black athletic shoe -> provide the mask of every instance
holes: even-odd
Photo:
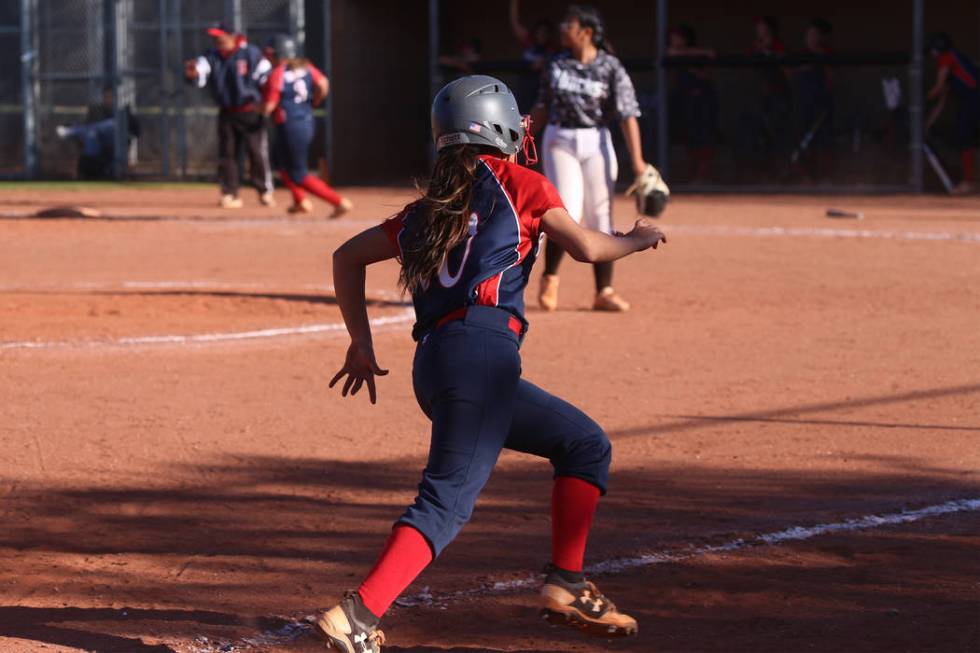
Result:
[[[318,632],[327,642],[331,646],[344,653],[379,653],[384,642],[384,633],[376,627],[362,623],[355,618],[354,602],[359,599],[355,592],[347,592],[343,601],[336,606],[320,615],[315,622],[315,626]]]
[[[585,580],[579,583],[570,583],[553,569],[548,574],[541,592],[541,617],[551,623],[572,626],[590,635],[601,637],[622,637],[636,635],[639,630],[635,618],[618,611],[615,605],[604,596],[593,583]]]

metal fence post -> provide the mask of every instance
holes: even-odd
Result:
[[[440,10],[439,0],[429,0],[428,21],[428,58],[430,91],[429,96],[430,101],[442,87],[441,74],[438,62],[440,47]],[[437,152],[430,137],[428,138],[430,163],[435,163]]]
[[[186,84],[182,78],[183,72],[181,72],[181,77],[175,81],[177,87],[176,92],[176,160],[180,170],[179,176],[184,179],[187,175],[186,123]],[[174,46],[177,58],[182,61],[184,56],[182,14],[181,8],[182,0],[177,0],[172,3],[172,28],[174,36]]]
[[[243,21],[241,0],[225,0],[225,15],[226,21],[230,24],[229,26],[235,33],[241,33],[243,29]]]
[[[305,42],[306,38],[305,27],[305,2],[302,0],[289,0],[289,31],[296,41],[301,53],[305,53]],[[329,0],[325,1],[324,11],[328,10]]]
[[[115,127],[114,136],[113,177],[118,180],[125,178],[128,161],[128,117],[126,109],[132,99],[122,75],[123,66],[129,61],[128,52],[127,24],[130,12],[129,0],[107,0],[107,11],[111,12],[111,35],[109,40],[112,45],[111,68],[111,77],[114,94],[114,119]]]
[[[169,14],[168,0],[159,0],[159,10],[158,21],[160,41],[160,76],[158,90],[159,103],[161,111],[160,118],[161,172],[163,177],[168,177],[170,173],[170,126],[169,113],[172,95],[168,88],[168,54],[169,50],[167,18]]]
[[[656,9],[657,57],[656,67],[657,77],[657,166],[662,174],[667,176],[669,165],[668,159],[669,155],[668,112],[666,68],[664,64],[667,49],[668,27],[668,0],[658,0]]]
[[[323,25],[323,51],[322,56],[323,72],[332,85],[332,0],[323,0]],[[330,89],[324,103],[324,157],[327,165],[327,169],[332,175],[334,160],[333,131],[333,93]]]
[[[913,0],[912,51],[911,61],[909,69],[909,109],[910,131],[910,175],[909,182],[913,190],[919,193],[923,192],[923,158],[924,154],[923,91],[924,19],[924,0]]]
[[[37,84],[37,0],[21,0],[20,5],[21,65],[24,138],[24,176],[29,179],[37,178],[39,165],[38,157],[36,100]]]

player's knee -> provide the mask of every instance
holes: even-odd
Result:
[[[287,172],[290,179],[294,184],[298,185],[302,185],[305,178],[305,171],[301,170],[298,168],[290,168]]]
[[[574,476],[585,479],[597,486],[604,494],[606,486],[612,457],[612,448],[611,443],[607,435],[597,424],[594,427],[583,431],[580,436],[568,442],[561,456],[553,462],[556,474]]]

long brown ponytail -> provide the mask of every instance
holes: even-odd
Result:
[[[468,232],[470,209],[479,155],[486,149],[471,145],[450,146],[441,150],[430,178],[417,186],[422,196],[417,202],[412,223],[412,230],[416,235],[402,252],[402,266],[399,279],[400,286],[410,294],[425,286],[438,272],[450,250],[464,240]]]

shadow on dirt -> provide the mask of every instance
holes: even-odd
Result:
[[[251,626],[232,614],[291,614],[317,607],[356,582],[372,563],[391,523],[410,500],[422,460],[359,462],[264,457],[239,458],[228,464],[201,464],[186,480],[156,487],[70,488],[20,488],[5,500],[5,527],[0,534],[0,550],[7,550],[5,576],[39,573],[31,600],[92,604],[88,587],[99,586],[103,596],[116,603],[115,590],[122,589],[125,602],[139,605],[180,604],[183,610],[0,607],[0,635],[102,651],[170,651],[169,647],[144,645],[131,633],[191,639],[215,625],[246,633]],[[882,473],[851,476],[810,474],[796,470],[718,470],[664,467],[616,470],[590,543],[591,560],[661,551],[678,551],[786,528],[917,507],[980,494],[976,484],[956,470],[925,469],[906,457],[877,458]],[[456,542],[410,591],[435,582],[442,593],[535,573],[547,560],[549,549],[548,500],[551,479],[547,464],[508,455],[485,490],[473,521]],[[849,602],[888,601],[873,587],[847,590]],[[809,567],[800,578],[801,591],[834,593],[834,587],[813,587],[820,579]],[[224,597],[220,612],[207,611],[217,591]],[[968,553],[950,551],[943,555],[960,558]],[[797,572],[790,568],[779,572],[787,578]]]
[[[0,636],[102,651],[171,651],[167,646],[143,644],[140,635],[167,642],[190,641],[206,632],[211,637],[243,637],[287,623],[275,618],[252,620],[234,615],[287,615],[297,617],[330,604],[370,568],[393,521],[412,500],[424,459],[410,458],[350,461],[281,456],[234,456],[149,474],[145,483],[128,482],[107,487],[19,485],[0,503],[0,584],[8,607],[0,607]],[[980,497],[980,482],[968,471],[929,466],[911,456],[854,454],[866,472],[808,470],[802,460],[779,469],[658,464],[654,456],[635,461],[615,459],[609,494],[603,499],[588,549],[591,562],[645,554],[672,554],[671,562],[646,568],[659,587],[630,585],[627,575],[605,577],[602,584],[624,594],[652,620],[665,619],[694,638],[705,631],[688,612],[724,600],[731,602],[741,633],[772,621],[771,607],[758,596],[812,600],[806,611],[784,611],[777,626],[802,633],[847,622],[854,611],[887,611],[890,605],[921,605],[974,615],[978,597],[963,588],[977,577],[976,533],[922,529],[901,534],[887,530],[869,532],[864,550],[849,533],[806,543],[806,552],[780,565],[756,564],[720,574],[674,554],[784,530]],[[505,454],[482,496],[471,524],[408,593],[430,586],[437,596],[527,576],[541,570],[550,553],[549,505],[551,474],[548,463],[518,454]],[[611,433],[612,440],[715,426],[718,420],[798,420],[824,428],[837,423],[803,416],[842,405],[821,404],[732,416],[678,416],[679,421]],[[463,615],[495,633],[494,619],[463,601],[451,613],[399,608],[395,617],[451,633]],[[899,400],[979,392],[979,385],[897,396]],[[962,516],[942,518],[939,529],[969,519]],[[855,399],[866,406],[896,398]],[[537,651],[516,637],[512,646]],[[725,612],[710,627],[724,627]],[[65,608],[21,607],[24,603]]]

